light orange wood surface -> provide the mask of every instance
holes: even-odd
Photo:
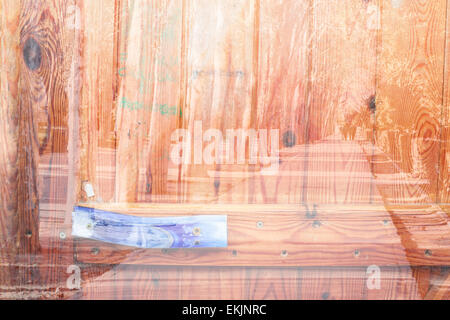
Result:
[[[17,146],[18,128],[17,113],[19,109],[18,98],[18,85],[19,71],[16,67],[18,64],[19,56],[15,55],[19,47],[18,36],[18,28],[17,23],[19,15],[19,6],[13,1],[2,1],[0,4],[0,27],[1,31],[0,36],[0,141],[0,242],[0,261],[13,261],[15,258],[16,249],[10,239],[14,237],[14,221],[17,210],[17,169],[16,165],[17,159]],[[0,275],[0,285],[11,288],[14,284],[13,273],[13,267],[10,265],[1,268]],[[7,10],[8,14],[3,14]]]
[[[450,214],[450,178],[449,174],[450,170],[450,53],[450,25],[447,21],[446,42],[446,51],[444,75],[444,89],[441,132],[440,166],[438,191],[439,195],[439,202],[442,203]],[[450,10],[450,6],[447,4],[447,17],[449,17]]]
[[[390,1],[380,1],[381,9],[381,26],[379,38],[379,51],[377,69],[376,134],[378,147],[386,153],[395,168],[395,172],[388,170],[385,174],[392,177],[392,188],[388,199],[388,203],[428,203],[437,201],[439,165],[438,165],[440,141],[442,107],[444,83],[445,25],[447,1],[439,0],[431,2],[413,1],[403,1],[400,7],[394,7]],[[412,181],[403,187],[405,179]]]
[[[450,105],[449,87],[450,1],[330,0],[103,0],[99,1],[77,0],[0,0],[0,298],[29,299],[390,299],[449,299],[448,270],[450,259],[449,193]],[[134,249],[71,236],[71,212],[74,205],[94,207],[127,214],[154,216],[228,214],[229,247],[223,249],[179,250]],[[264,164],[174,164],[170,157],[173,131],[184,128],[193,135],[196,121],[202,121],[203,132],[210,128],[225,133],[227,129],[279,129],[279,171],[273,175],[263,175]],[[72,290],[66,286],[71,264],[81,268],[81,288]],[[367,267],[380,266],[381,289],[369,290]],[[93,195],[86,193],[92,185]]]
[[[439,281],[441,275],[433,269],[427,268],[412,269],[408,268],[382,268],[380,272],[382,276],[379,288],[368,289],[366,268],[283,268],[228,268],[154,267],[131,266],[122,265],[97,275],[92,267],[84,269],[82,275],[88,279],[82,290],[76,294],[77,299],[97,299],[101,297],[108,299],[219,299],[227,300],[248,299],[279,299],[296,300],[301,299],[324,300],[354,299],[399,300],[422,299],[429,290],[428,283]]]
[[[143,216],[179,216],[199,214],[228,214],[228,247],[223,249],[192,249],[188,250],[172,249],[137,249],[105,244],[80,238],[76,242],[77,259],[83,263],[117,264],[186,265],[230,266],[339,266],[384,265],[388,266],[407,265],[446,265],[450,258],[449,243],[449,231],[446,214],[437,207],[386,208],[382,206],[366,205],[352,206],[326,205],[317,207],[315,218],[308,217],[305,206],[291,205],[178,205],[171,204],[150,206],[125,204],[121,206],[115,205],[94,206],[99,209]],[[427,228],[420,227],[427,222]]]

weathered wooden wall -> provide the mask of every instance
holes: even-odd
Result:
[[[396,0],[230,0],[65,0],[0,0],[0,298],[266,299],[417,299],[428,298],[449,299],[449,233],[448,218],[449,198],[450,98],[449,91],[450,1]],[[230,247],[218,253],[139,252],[126,248],[98,244],[70,237],[70,209],[76,202],[118,209],[117,203],[256,204],[270,206],[271,214],[252,215],[244,209],[232,222]],[[274,177],[260,176],[258,165],[173,165],[169,158],[171,133],[181,127],[193,133],[195,120],[202,120],[203,129],[280,129],[280,174]],[[381,266],[381,290],[368,290],[366,268],[371,263]],[[81,266],[81,290],[67,289],[68,266],[75,264]],[[298,214],[275,215],[278,207],[298,204]],[[305,212],[318,203],[318,225],[304,218]],[[258,218],[264,219],[268,234],[253,229]],[[349,207],[370,208],[366,214],[349,213]],[[87,198],[85,184],[92,185],[95,195]],[[285,242],[286,248],[274,245],[274,238]],[[239,175],[225,176],[230,171]]]
[[[445,59],[444,80],[443,109],[442,113],[441,140],[439,183],[438,187],[439,197],[439,202],[443,204],[450,214],[450,178],[449,174],[450,170],[450,53],[450,25],[447,20],[446,42],[446,46],[445,50],[446,54]],[[450,15],[450,6],[447,4],[447,19]]]
[[[366,268],[212,268],[172,267],[150,267],[121,265],[98,273],[98,268],[87,268],[83,270],[83,277],[89,279],[75,298],[82,299],[220,299],[228,300],[247,299],[285,299],[289,300],[306,299],[323,300],[354,299],[395,300],[422,299],[430,292],[438,294],[438,290],[445,277],[446,273],[438,269],[420,268],[385,268],[381,270],[382,277],[379,290],[368,290]],[[438,295],[439,299],[449,299],[448,283],[443,295]]]
[[[9,271],[0,278],[5,279],[5,291],[25,295],[41,290],[55,294],[67,278],[63,266],[73,264],[73,250],[70,242],[63,242],[59,236],[60,232],[70,233],[70,221],[65,225],[66,213],[71,211],[67,207],[73,205],[74,199],[70,194],[76,182],[73,177],[75,156],[72,145],[77,143],[72,135],[76,129],[71,122],[78,106],[77,80],[80,72],[76,67],[79,55],[76,34],[69,21],[68,8],[74,2],[46,1],[1,1],[2,27],[1,31],[2,51],[2,79],[1,83],[2,97],[2,213],[0,219],[2,226],[2,251],[1,262],[2,270]]]
[[[377,76],[376,130],[377,146],[389,156],[395,167],[394,171],[385,171],[381,168],[374,169],[381,174],[393,175],[393,180],[386,199],[389,203],[428,203],[437,201],[439,166],[439,149],[441,145],[441,120],[443,109],[446,10],[447,0],[433,2],[403,1],[401,6],[395,7],[391,1],[381,1],[381,26],[379,38],[379,48]]]
[[[0,172],[1,176],[0,185],[0,261],[1,265],[0,274],[0,285],[7,290],[13,287],[13,273],[16,250],[14,243],[14,229],[15,217],[17,213],[17,168],[18,108],[18,82],[19,72],[18,68],[20,56],[17,55],[19,45],[18,38],[18,27],[19,5],[14,1],[1,1],[0,8],[1,13],[0,18],[1,31],[0,46],[0,71],[1,69],[0,92],[1,105],[0,114]]]

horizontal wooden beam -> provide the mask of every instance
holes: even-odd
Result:
[[[414,266],[450,265],[450,232],[447,215],[435,206],[421,205],[387,208],[381,205],[363,205],[359,206],[339,205],[327,205],[309,206],[297,204],[283,205],[205,205],[183,204],[121,204],[95,205],[91,204],[94,208],[143,217],[157,217],[199,215],[228,215],[228,247],[212,249],[139,249],[83,239],[75,239],[76,252],[78,260],[85,263],[118,264],[171,265],[228,266],[366,266],[371,265],[396,266],[416,265]]]

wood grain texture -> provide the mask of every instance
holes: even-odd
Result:
[[[154,267],[121,265],[107,271],[101,267],[86,266],[82,275],[88,277],[77,297],[81,299],[179,299],[208,300],[212,299],[227,300],[250,300],[279,299],[296,300],[300,299],[317,300],[353,300],[357,299],[386,300],[398,300],[423,299],[427,292],[431,290],[430,284],[439,281],[439,272],[433,272],[428,268],[411,269],[407,268],[389,268],[385,267],[380,269],[381,280],[379,288],[367,287],[368,276],[367,268],[233,268],[207,267]],[[94,270],[102,270],[99,274]]]
[[[374,92],[375,47],[376,33],[368,27],[367,20],[370,16],[368,3],[356,1],[342,3],[334,1],[291,2],[280,4],[261,1],[258,51],[258,107],[256,117],[256,128],[280,128],[280,173],[269,177],[252,171],[253,176],[219,194],[219,202],[224,203],[228,201],[258,203],[304,203],[311,206],[315,203],[365,203],[380,200],[373,191],[370,169],[361,157],[362,153],[356,142],[343,142],[344,136],[340,129],[346,118],[365,108],[366,101]],[[301,19],[290,20],[292,10],[299,12]],[[366,139],[362,133],[360,139]]]
[[[434,206],[396,207],[387,209],[382,205],[350,206],[325,205],[316,207],[316,213],[313,218],[304,206],[292,205],[211,205],[163,204],[150,206],[145,204],[97,205],[98,209],[142,216],[155,216],[162,217],[182,215],[228,214],[228,247],[223,249],[161,250],[140,250],[83,239],[77,239],[76,246],[78,260],[82,263],[171,265],[242,266],[356,266],[375,264],[380,265],[447,265],[450,261],[448,245],[449,228],[446,214]]]
[[[75,199],[69,195],[75,190],[74,166],[75,149],[69,140],[77,130],[73,111],[77,102],[77,80],[79,72],[76,68],[77,52],[73,46],[74,41],[78,41],[71,23],[68,7],[74,4],[74,1],[58,2],[60,1],[22,1],[16,5],[3,0],[5,30],[2,34],[2,41],[6,41],[2,47],[2,57],[9,58],[2,66],[5,72],[2,76],[2,121],[8,121],[9,131],[2,132],[2,139],[10,137],[14,140],[3,141],[2,157],[8,170],[15,169],[16,178],[12,177],[10,172],[4,172],[10,185],[4,195],[12,191],[15,195],[1,205],[15,212],[2,230],[9,232],[7,239],[2,239],[1,247],[9,249],[10,255],[6,261],[2,259],[2,265],[6,263],[10,266],[10,284],[14,286],[12,292],[18,293],[20,298],[38,298],[40,291],[46,297],[57,295],[60,289],[65,286],[65,266],[73,263],[73,253],[71,241],[64,241],[60,235],[71,223],[65,219]],[[7,154],[8,148],[16,147],[16,161],[14,153]],[[14,128],[16,124],[19,134],[14,138]]]
[[[438,202],[446,206],[448,210],[450,207],[450,174],[449,176],[450,168],[450,20],[450,4],[447,2],[447,20],[446,41],[445,58],[444,81],[444,87],[443,104],[441,128],[440,167],[438,189],[437,193],[439,194]]]
[[[77,1],[43,1],[36,7],[37,2],[23,3],[23,11],[33,15],[29,18],[23,15],[24,26],[29,34],[23,34],[24,39],[29,36],[34,37],[40,46],[43,53],[41,65],[32,78],[37,83],[29,83],[39,88],[39,92],[28,91],[33,93],[33,109],[29,110],[31,117],[40,121],[29,129],[31,134],[37,129],[38,145],[39,151],[35,159],[38,170],[35,174],[38,178],[36,188],[38,192],[36,200],[39,204],[39,251],[37,256],[40,268],[40,281],[44,288],[57,295],[62,290],[66,289],[66,267],[73,264],[72,245],[69,231],[70,220],[66,217],[70,214],[76,188],[75,170],[77,154],[76,148],[78,136],[77,109],[79,102],[79,56],[78,47],[73,44],[79,42],[79,30],[76,26],[77,20]],[[61,231],[67,236],[62,238]]]
[[[435,203],[438,177],[438,162],[442,103],[445,37],[446,0],[429,2],[419,1],[403,1],[399,7],[394,8],[390,1],[384,0],[381,5],[380,53],[378,57],[377,77],[376,124],[377,146],[388,155],[396,172],[387,171],[385,176],[392,178],[392,188],[390,192],[389,203]],[[407,188],[403,187],[405,178],[409,180]]]
[[[18,27],[19,15],[19,6],[17,2],[13,1],[1,1],[0,4],[0,177],[0,262],[1,266],[0,271],[0,291],[15,290],[13,277],[14,267],[10,262],[14,260],[17,248],[12,240],[15,236],[14,223],[14,218],[17,213],[17,160],[18,114],[19,107],[18,98],[19,71],[17,67],[19,63],[20,56],[16,54],[19,50],[19,31]]]
[[[120,265],[103,274],[86,282],[81,291],[80,298],[85,299],[97,299],[102,296],[111,299],[156,299],[160,300],[177,299],[201,299],[205,300],[216,299],[232,300],[247,299],[285,299],[294,300],[299,298],[299,270],[294,268],[281,269],[255,268],[215,268],[171,267],[153,267]]]
[[[379,287],[370,287],[366,284],[370,281],[367,267],[351,268],[234,268],[210,267],[160,267],[117,265],[96,265],[80,265],[82,285],[80,289],[62,292],[58,294],[37,290],[26,295],[22,293],[0,293],[1,298],[14,298],[19,299],[28,298],[91,299],[89,300],[108,299],[116,300],[125,299],[151,299],[158,300],[179,299],[208,300],[212,299],[233,300],[247,299],[252,300],[271,299],[306,300],[352,300],[356,299],[391,300],[447,299],[448,289],[445,285],[448,269],[438,268],[380,267],[380,280]]]
[[[260,0],[248,1],[234,0],[227,3],[217,0],[212,1],[186,1],[185,23],[186,51],[186,81],[185,104],[181,127],[191,134],[192,139],[203,138],[195,133],[196,123],[201,125],[203,132],[211,129],[213,133],[220,133],[225,137],[227,130],[240,129],[255,129],[254,119],[256,112],[256,93],[257,81],[254,76],[257,72],[259,28]],[[216,202],[219,194],[229,191],[232,201],[247,201],[248,189],[245,179],[241,177],[222,178],[223,173],[237,171],[246,173],[249,169],[248,162],[236,165],[236,160],[232,161],[233,165],[222,163],[205,163],[201,153],[208,144],[205,140],[203,147],[194,147],[190,164],[184,164],[179,167],[178,190],[179,201],[203,203]],[[235,159],[237,147],[235,142],[233,150]],[[217,137],[211,137],[211,142],[217,140]],[[213,153],[218,156],[220,151]],[[243,151],[246,155],[248,150]]]
[[[85,184],[90,183],[94,190],[97,199],[107,201],[114,199],[116,133],[115,132],[116,106],[118,91],[118,80],[117,69],[119,54],[116,42],[118,35],[116,28],[118,13],[122,1],[80,1],[71,10],[74,28],[80,33],[80,46],[81,64],[80,68],[81,84],[81,98],[79,106],[80,125],[79,129],[80,143],[80,158],[78,196],[78,200],[87,200],[86,194],[82,191]]]
[[[373,9],[379,1],[327,1],[318,0],[311,1],[310,16],[310,34],[308,87],[308,112],[305,116],[305,120],[309,122],[305,139],[309,143],[338,134],[340,139],[345,139],[346,131],[343,125],[350,122],[350,116],[367,108],[367,103],[374,94],[375,90],[376,49],[377,33],[376,28],[373,24]],[[351,137],[356,138],[353,132]]]
[[[82,123],[92,123],[82,128],[82,136],[93,134],[92,138],[83,140],[82,171],[90,173],[79,182],[81,186],[90,180],[96,195],[88,200],[81,191],[80,200],[113,201],[112,191],[116,202],[214,202],[229,203],[368,202],[375,198],[370,173],[362,179],[347,180],[335,177],[343,170],[365,170],[364,160],[358,159],[358,149],[352,150],[356,159],[336,156],[331,151],[326,159],[310,159],[306,136],[312,136],[311,141],[324,140],[321,146],[325,149],[347,134],[343,124],[358,112],[366,112],[368,100],[374,94],[376,33],[367,21],[371,18],[371,6],[366,2],[352,1],[343,5],[337,1],[300,2],[292,1],[279,4],[267,1],[236,1],[226,6],[219,1],[168,1],[155,5],[152,1],[117,1],[115,16],[112,12],[103,20],[102,32],[91,36],[94,41],[87,43],[88,71],[94,84],[105,85],[105,91],[91,84],[86,90],[105,92],[109,100],[101,103],[114,106],[113,117],[104,118],[97,102],[84,113]],[[202,130],[216,129],[224,134],[229,129],[279,129],[279,144],[282,148],[281,162],[286,161],[285,169],[303,174],[269,177],[262,176],[260,165],[242,164],[207,164],[193,154],[190,164],[174,165],[170,158],[171,134],[177,129],[185,129],[195,138],[196,121],[202,121]],[[116,146],[100,150],[92,140],[107,140],[94,129],[110,127],[115,120]],[[91,58],[92,51],[102,55],[100,50],[108,50],[107,64]],[[107,82],[97,80],[103,77],[103,67],[109,75],[112,69],[117,68]],[[361,128],[360,139],[367,139],[366,128]],[[148,37],[154,45],[147,48],[144,44]],[[107,39],[108,44],[99,48],[96,44]],[[290,15],[293,11],[301,13],[302,19]],[[103,188],[109,189],[109,196],[103,197]],[[320,171],[328,173],[321,176],[314,175]],[[352,189],[363,189],[359,195]],[[106,136],[113,137],[112,128]],[[102,157],[102,163],[97,162],[96,157]],[[341,146],[336,144],[335,153]],[[248,148],[243,152],[248,157]]]
[[[120,104],[117,105],[117,117],[116,128],[117,134],[115,196],[117,201],[140,201],[155,202],[164,201],[168,194],[176,192],[176,188],[168,192],[168,158],[163,157],[170,143],[171,133],[178,127],[180,110],[180,94],[184,73],[182,50],[182,45],[186,40],[182,39],[182,21],[185,2],[178,1],[132,1],[124,2],[125,15],[121,23],[121,53],[126,74],[122,77],[119,93]],[[128,107],[131,103],[135,105],[134,110]],[[122,27],[127,31],[124,35]]]
[[[361,300],[365,299],[374,300],[419,300],[423,298],[424,294],[420,289],[424,287],[428,290],[430,272],[428,268],[385,268],[379,269],[380,281],[378,286],[369,286],[370,278],[370,273],[368,268],[346,268],[324,269],[316,269],[312,268],[302,269],[301,275],[302,283],[302,299],[322,300],[338,300],[342,299],[352,300],[356,299]]]
[[[448,299],[449,231],[448,219],[449,111],[449,22],[449,0],[392,2],[387,0],[291,0],[283,1],[261,0],[64,0],[0,0],[0,298],[144,299]],[[228,214],[230,247],[216,250],[141,250],[70,237],[70,213],[75,203],[141,216]],[[262,174],[263,164],[249,164],[250,145],[244,145],[245,163],[213,164],[192,157],[190,164],[174,164],[170,157],[173,132],[182,128],[194,136],[196,121],[201,121],[203,132],[210,128],[225,134],[227,129],[279,129],[279,171],[270,177]],[[367,266],[375,264],[381,267],[381,289],[371,290],[367,287]],[[82,268],[81,289],[67,290],[68,266],[74,264]]]
[[[442,268],[433,270],[433,275],[430,282],[430,286],[423,299],[430,300],[450,300],[450,272],[448,268]]]

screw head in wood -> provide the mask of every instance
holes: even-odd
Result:
[[[196,236],[200,236],[201,234],[201,229],[199,227],[195,227],[193,230],[193,235]]]

